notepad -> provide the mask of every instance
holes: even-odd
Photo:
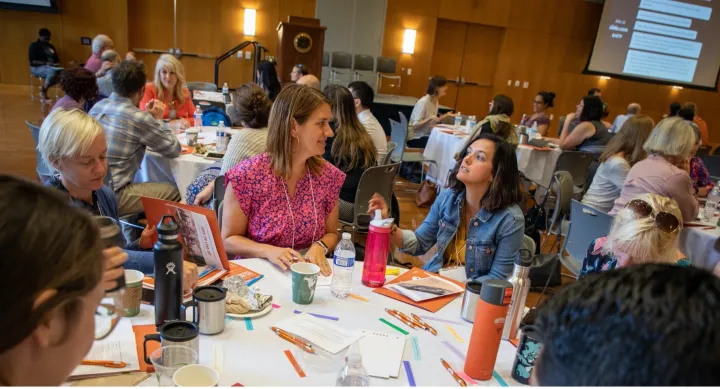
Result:
[[[89,360],[104,360],[121,361],[127,363],[126,368],[111,368],[100,366],[79,365],[72,372],[70,379],[78,379],[92,377],[106,376],[119,374],[127,372],[139,371],[139,364],[136,346],[135,335],[133,331],[131,320],[120,320],[117,326],[114,330],[106,339],[94,342],[92,347],[88,354],[82,359]]]
[[[363,336],[359,341],[360,350],[362,355],[362,363],[369,375],[380,378],[397,378],[399,375],[403,357],[406,340],[406,337],[399,335],[394,335],[373,331],[363,330]]]

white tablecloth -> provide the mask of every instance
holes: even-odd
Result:
[[[155,152],[147,150],[144,158],[138,171],[135,176],[135,182],[167,182],[175,184],[178,188],[183,201],[187,200],[185,196],[188,185],[206,168],[215,162],[215,160],[211,160],[192,154],[186,154],[173,159],[166,158]],[[216,137],[215,132],[218,127],[203,127],[202,131],[199,135],[199,142],[205,144],[214,143]],[[184,134],[179,134],[178,138],[182,144],[186,144],[186,139]],[[241,131],[239,130],[227,129],[231,132]]]
[[[445,187],[449,173],[454,167],[456,162],[454,156],[460,150],[469,136],[460,134],[456,135],[447,133],[448,129],[439,130],[436,126],[431,133],[423,155],[427,159],[435,160],[438,164],[439,172],[429,164],[429,176],[437,178],[438,184]],[[549,186],[558,158],[562,151],[556,148],[550,151],[541,151],[523,145],[519,145],[516,152],[519,170],[525,175],[527,179],[545,187]]]
[[[273,302],[282,306],[263,316],[252,320],[253,330],[248,330],[243,319],[233,319],[221,334],[210,336],[200,335],[200,364],[216,366],[215,348],[222,354],[221,376],[219,386],[229,386],[237,382],[246,386],[334,386],[346,352],[342,351],[337,355],[339,366],[322,370],[307,355],[294,345],[280,338],[271,331],[269,327],[294,314],[293,310],[329,315],[341,318],[336,324],[352,329],[366,329],[396,335],[400,333],[378,320],[382,318],[395,323],[394,319],[384,312],[385,308],[397,309],[407,314],[430,315],[460,322],[461,297],[457,298],[437,313],[433,314],[378,294],[361,284],[362,262],[357,262],[353,276],[353,293],[369,298],[369,303],[351,298],[344,300],[333,297],[328,287],[318,287],[312,305],[297,305],[291,301],[290,276],[278,270],[265,259],[246,259],[237,262],[265,276],[256,284],[262,291],[273,295]],[[407,329],[412,336],[417,336],[419,342],[420,360],[415,360],[409,335],[406,343],[403,360],[410,361],[415,380],[418,386],[458,386],[440,363],[440,357],[446,360],[457,370],[463,370],[464,363],[441,342],[447,340],[466,354],[472,327],[471,323],[450,324],[463,340],[462,344],[452,336],[444,323],[431,320],[427,322],[438,330],[438,335],[434,336],[426,331]],[[510,378],[516,349],[511,343],[502,340],[495,369],[508,385],[520,385]],[[387,380],[371,377],[371,386],[409,386],[404,368],[401,365],[399,378]],[[143,305],[139,316],[131,318],[134,325],[154,323],[153,307]],[[300,378],[282,352],[287,349],[291,350],[308,377]],[[483,386],[500,386],[497,379],[493,378],[479,383]],[[142,382],[141,386],[156,386],[157,382],[154,376]]]
[[[715,266],[720,260],[720,252],[715,247],[716,242],[720,237],[720,228],[716,228],[711,230],[704,230],[699,227],[684,227],[679,238],[679,250],[683,253],[690,259],[693,266],[700,267],[712,271]]]

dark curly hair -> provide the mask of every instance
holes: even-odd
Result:
[[[257,129],[267,127],[272,103],[260,86],[254,83],[247,83],[238,88],[234,93],[233,100],[233,109],[230,116],[234,126],[246,126],[250,128]]]
[[[60,83],[63,91],[67,95],[79,102],[82,100],[86,101],[96,99],[99,93],[95,74],[85,68],[77,67],[62,72]]]

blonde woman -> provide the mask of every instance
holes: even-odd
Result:
[[[334,135],[329,124],[332,118],[330,103],[320,91],[293,83],[283,89],[278,95],[271,109],[268,127],[267,152],[241,162],[226,173],[226,190],[222,220],[222,235],[227,252],[243,257],[265,258],[282,270],[287,270],[294,261],[309,261],[318,265],[325,276],[332,273],[325,257],[331,253],[338,241],[337,231],[338,221],[338,196],[346,175],[321,157],[325,151],[327,140]],[[300,252],[306,250],[304,257]]]
[[[140,107],[145,107],[146,104],[154,100],[159,100],[165,104],[165,108],[162,119],[169,120],[171,128],[183,130],[193,126],[193,117],[195,110],[189,91],[186,87],[184,68],[180,61],[171,55],[162,54],[157,62],[154,77],[154,82],[146,84],[144,95],[140,103]]]
[[[630,170],[623,186],[620,195],[609,215],[615,215],[631,200],[641,194],[652,193],[671,198],[676,201],[682,214],[681,223],[694,220],[698,216],[699,205],[693,189],[693,185],[689,175],[689,158],[696,141],[695,134],[691,126],[678,116],[659,121],[642,148],[649,154],[646,159],[634,165]]]
[[[591,244],[583,263],[580,278],[590,273],[614,269],[637,264],[652,263],[666,263],[686,267],[690,265],[690,261],[677,249],[679,233],[682,229],[682,217],[678,205],[673,199],[655,194],[645,194],[636,197],[626,204],[615,217],[609,235],[595,240]]]

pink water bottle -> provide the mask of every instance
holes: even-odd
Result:
[[[382,218],[380,210],[376,210],[375,219],[370,222],[369,231],[365,251],[362,279],[362,283],[369,287],[375,288],[383,286],[385,282],[385,275],[390,243],[390,234],[392,219],[384,220]]]

